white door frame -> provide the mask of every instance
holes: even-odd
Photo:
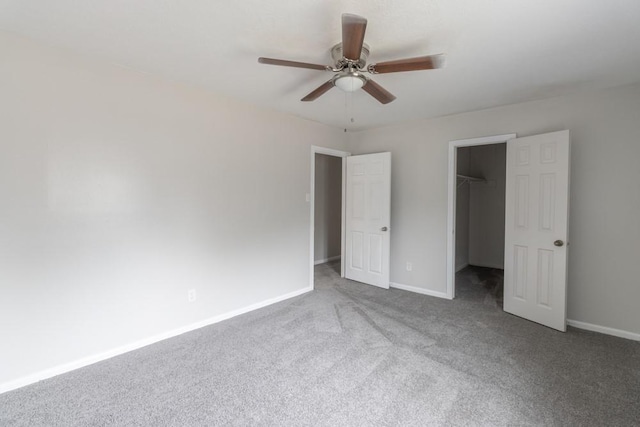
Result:
[[[505,143],[517,137],[516,133],[508,134],[476,138],[449,141],[449,157],[448,180],[448,204],[447,227],[447,288],[446,295],[448,299],[453,299],[455,295],[455,238],[457,179],[457,147],[464,147]]]
[[[345,250],[345,232],[346,210],[346,158],[352,153],[318,146],[311,146],[311,156],[310,169],[311,173],[310,186],[310,249],[310,287],[314,289],[315,245],[315,160],[316,154],[322,154],[342,158],[342,186],[341,219],[341,256],[344,256]],[[344,262],[341,262],[341,277],[344,277]]]

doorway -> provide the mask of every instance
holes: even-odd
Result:
[[[314,273],[316,265],[329,264],[339,272],[340,276],[344,278],[344,264],[341,260],[345,250],[345,193],[346,159],[351,153],[315,146],[311,146],[311,186],[308,200],[310,204],[310,287],[314,288],[315,282]]]
[[[456,190],[455,259],[455,277],[454,288],[457,297],[493,306],[499,309],[503,309],[505,222],[506,154],[506,143],[491,144],[457,147]]]
[[[451,141],[449,145],[448,216],[447,233],[448,237],[447,264],[447,297],[452,300],[456,295],[456,274],[469,266],[473,262],[484,264],[476,267],[495,268],[504,266],[504,195],[503,200],[501,219],[503,229],[501,242],[497,243],[500,238],[494,236],[489,239],[494,252],[489,258],[482,256],[478,257],[478,249],[482,248],[483,243],[481,237],[487,235],[484,230],[478,229],[480,215],[473,215],[473,233],[471,229],[472,222],[471,203],[471,193],[475,191],[474,205],[478,204],[477,212],[482,206],[482,196],[493,193],[491,199],[500,199],[498,192],[498,181],[499,171],[490,171],[496,179],[486,179],[480,174],[485,172],[482,159],[487,156],[491,156],[492,146],[499,145],[506,148],[506,142],[515,138],[516,134],[507,134],[494,136]],[[468,149],[478,147],[484,153],[474,158],[474,169],[471,169],[471,151],[457,151],[463,148]],[[492,231],[501,223],[495,220]],[[502,259],[495,254],[495,252],[502,253]],[[472,232],[474,236],[473,242],[469,241]],[[473,255],[470,259],[472,244],[473,246]],[[494,213],[497,206],[491,206]],[[460,208],[461,214],[457,215]],[[458,202],[460,197],[460,207]]]
[[[340,272],[342,255],[341,249],[342,209],[342,158],[316,153],[315,158],[314,225],[314,265],[329,264],[336,272]]]
[[[317,263],[336,262],[340,256],[340,277],[379,287],[389,289],[391,170],[391,153],[387,152],[351,156],[348,152],[311,146],[311,188],[306,200],[310,203],[310,288],[315,288],[315,268]],[[317,225],[316,216],[326,222],[328,215],[326,204],[329,200],[316,197],[316,193],[326,193],[326,189],[321,187],[328,185],[329,181],[333,181],[331,192],[335,196],[338,192],[337,182],[340,182],[341,203],[339,207],[333,201],[333,214],[341,211],[340,230],[340,252],[332,251],[326,244],[336,239],[322,233],[330,232],[333,236],[337,235],[337,221]],[[334,179],[338,172],[337,166],[330,166],[331,158],[341,158],[340,179]],[[328,175],[316,175],[316,169],[328,171]],[[316,181],[320,182],[318,187]]]
[[[514,134],[454,141],[449,144],[448,216],[447,227],[448,242],[447,255],[447,298],[454,299],[456,291],[456,257],[460,269],[461,265],[456,249],[458,221],[456,217],[459,179],[472,183],[490,184],[484,176],[458,175],[458,148],[501,143],[506,143],[506,165],[504,259],[504,311],[561,331],[566,331],[566,301],[567,281],[570,143],[570,134],[567,130],[518,138]]]

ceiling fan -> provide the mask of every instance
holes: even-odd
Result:
[[[360,16],[352,14],[342,14],[342,42],[334,46],[330,51],[335,64],[334,66],[328,66],[285,60],[260,57],[257,62],[264,64],[329,71],[333,72],[334,76],[329,80],[304,97],[300,101],[313,101],[335,86],[347,92],[353,92],[361,88],[383,104],[393,101],[396,97],[363,73],[377,74],[421,70],[426,70],[440,68],[444,61],[444,54],[434,55],[403,59],[365,65],[370,52],[369,47],[364,41],[367,20]]]

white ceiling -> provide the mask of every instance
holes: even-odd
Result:
[[[640,1],[636,0],[323,0],[187,0],[55,0],[0,0],[0,29],[94,57],[197,86],[255,104],[335,126],[357,130],[421,118],[432,117],[640,81]],[[365,40],[371,47],[370,62],[441,53],[448,55],[445,69],[374,76],[376,81],[398,97],[389,105],[382,105],[363,91],[348,95],[335,88],[314,102],[304,104],[298,100],[332,76],[327,72],[257,64],[258,56],[330,64],[330,47],[341,40],[340,15],[345,12],[359,14],[369,19]]]

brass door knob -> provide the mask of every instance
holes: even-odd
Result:
[[[562,247],[564,244],[565,243],[561,240],[556,240],[555,242],[554,240],[554,245],[558,247]]]

